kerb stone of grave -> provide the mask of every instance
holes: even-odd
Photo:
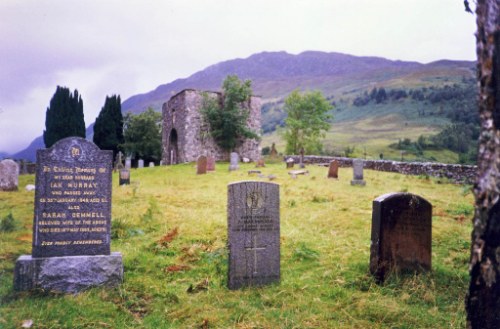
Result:
[[[353,159],[352,164],[353,162],[353,180],[351,180],[351,185],[356,185],[365,186],[366,184],[363,174],[364,161],[361,159]]]
[[[331,178],[338,179],[338,172],[339,164],[337,160],[332,160],[329,165],[328,176],[326,177]]]
[[[231,152],[230,155],[230,162],[229,171],[239,170],[239,157],[238,153],[234,152]]]
[[[432,205],[422,197],[409,193],[389,193],[376,198],[373,202],[370,259],[370,271],[378,281],[383,281],[392,272],[426,271],[431,269],[432,221]]]
[[[280,203],[279,192],[279,185],[274,183],[251,181],[235,182],[228,185],[228,244],[229,254],[228,289],[238,289],[243,287],[263,285],[280,282],[280,216],[279,207]]]
[[[206,174],[207,172],[207,157],[203,155],[202,155],[198,157],[197,162],[197,174]]]
[[[95,286],[114,286],[120,284],[123,278],[122,254],[110,252],[111,206],[111,197],[112,151],[102,151],[94,144],[80,137],[69,137],[59,141],[50,148],[37,151],[35,205],[33,227],[32,255],[22,255],[16,262],[14,280],[14,289],[19,290],[42,289],[74,293]]]
[[[212,156],[208,156],[207,159],[207,171],[215,171],[215,158]]]
[[[130,185],[130,170],[125,168],[124,168],[119,171],[119,184],[120,186],[125,185]]]
[[[18,189],[19,170],[19,166],[14,160],[8,159],[0,161],[0,191],[17,191]]]
[[[138,162],[138,168],[144,168],[144,161],[143,159],[139,159]]]

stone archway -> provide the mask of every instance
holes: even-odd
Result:
[[[172,129],[170,132],[169,136],[168,151],[168,163],[171,164],[175,164],[179,163],[178,160],[178,135],[176,129]]]

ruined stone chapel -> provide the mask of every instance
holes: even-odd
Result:
[[[196,161],[200,155],[213,156],[217,161],[228,160],[229,154],[221,149],[210,136],[208,128],[208,124],[204,122],[202,115],[200,111],[203,103],[203,95],[205,94],[209,97],[215,97],[220,100],[223,96],[218,92],[203,92],[192,89],[185,89],[171,97],[169,101],[163,104],[162,111],[162,164],[175,164]],[[251,96],[250,100],[241,106],[249,110],[249,116],[247,122],[248,127],[255,132],[260,133],[261,127],[261,98],[257,96]],[[260,157],[260,141],[252,139],[241,140],[241,144],[233,151],[238,153],[241,158],[245,157],[253,161],[257,161]]]

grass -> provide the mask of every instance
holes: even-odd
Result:
[[[132,170],[131,185],[119,187],[116,173],[113,178],[113,231],[112,250],[122,252],[124,259],[124,283],[116,289],[95,288],[76,295],[63,295],[40,291],[17,293],[13,291],[13,269],[17,256],[31,253],[31,237],[34,194],[23,189],[25,185],[34,183],[33,175],[20,176],[20,191],[0,194],[0,219],[11,214],[17,224],[14,232],[0,232],[0,328],[19,328],[25,320],[33,320],[33,328],[461,328],[465,325],[464,298],[468,285],[468,262],[470,243],[472,194],[464,192],[464,186],[448,184],[429,178],[365,170],[366,187],[350,186],[352,168],[339,168],[339,180],[326,179],[327,168],[308,165],[309,175],[291,179],[283,163],[267,164],[262,173],[276,175],[280,185],[281,241],[281,283],[265,287],[231,291],[227,290],[227,183],[257,178],[246,175],[253,165],[242,163],[240,171],[228,172],[228,163],[218,163],[216,172],[197,176],[193,164]],[[433,271],[420,275],[393,276],[383,285],[377,285],[368,270],[369,258],[372,200],[381,194],[402,190],[421,195],[433,204]]]

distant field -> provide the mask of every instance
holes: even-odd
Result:
[[[240,171],[228,172],[228,163],[217,163],[216,172],[205,175],[197,175],[193,164],[131,170],[131,185],[118,187],[118,176],[113,174],[112,217],[112,250],[123,253],[125,278],[123,285],[115,289],[93,289],[75,296],[54,294],[49,292],[15,293],[12,285],[14,262],[19,255],[31,253],[32,222],[34,194],[23,189],[25,185],[34,183],[34,175],[20,176],[20,191],[10,193],[0,192],[0,219],[12,213],[16,223],[15,232],[0,232],[0,328],[20,328],[24,320],[33,320],[33,328],[459,328],[465,328],[464,296],[468,287],[468,267],[473,197],[468,186],[450,184],[442,180],[365,170],[366,187],[351,187],[352,168],[340,168],[338,180],[328,180],[325,167],[308,166],[309,175],[291,179],[282,162],[272,164],[268,162],[262,173],[276,175],[280,190],[281,241],[281,283],[265,287],[231,291],[227,290],[227,183],[251,179],[265,180],[246,174],[255,164],[242,164]],[[376,284],[368,271],[372,204],[373,199],[385,193],[398,191],[410,192],[422,196],[433,205],[432,236],[432,272],[420,275],[393,276],[383,285]],[[170,243],[162,243],[162,238],[177,229],[178,233]]]

